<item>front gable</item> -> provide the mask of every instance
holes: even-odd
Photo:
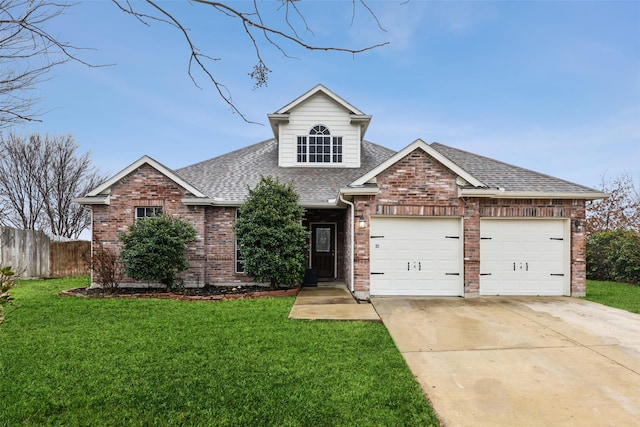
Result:
[[[316,167],[357,168],[361,166],[361,144],[371,117],[366,115],[323,86],[319,85],[276,112],[268,116],[278,145],[278,167]]]
[[[414,165],[411,173],[416,183],[435,178],[432,174],[437,168],[440,172],[436,175],[441,176],[447,175],[453,186],[468,186],[484,188],[486,187],[482,182],[454,163],[420,139],[418,139],[349,185],[352,188],[364,188],[378,183],[380,177],[388,175],[388,171],[397,169],[397,165],[407,161],[406,159],[417,156],[425,159],[427,163],[434,166],[421,165],[423,166]],[[424,175],[420,177],[420,172]]]
[[[182,190],[184,201],[203,200],[208,200],[207,196],[198,189],[186,181],[173,171],[150,157],[145,155],[125,168],[109,179],[91,191],[84,197],[74,199],[75,202],[84,205],[98,205],[103,204],[108,206],[111,202],[111,194],[114,187],[128,181],[142,170],[152,171],[160,176],[172,186],[176,186]]]
[[[417,148],[380,173],[376,178],[378,190],[376,199],[379,203],[396,205],[397,204],[419,205],[428,204],[452,204],[457,206],[459,202],[459,194],[456,174],[421,149]]]

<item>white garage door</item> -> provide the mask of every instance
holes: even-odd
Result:
[[[370,239],[370,295],[439,296],[460,296],[463,292],[463,280],[461,220],[457,218],[397,218],[375,217],[371,219]]]
[[[568,295],[569,272],[568,239],[565,220],[482,219],[480,229],[481,233],[480,252],[480,295]]]

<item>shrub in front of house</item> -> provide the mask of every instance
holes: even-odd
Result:
[[[100,284],[101,288],[111,293],[116,292],[123,277],[123,266],[120,257],[116,251],[103,247],[101,244],[94,252],[92,256],[91,269],[93,273],[93,281]]]
[[[640,232],[633,230],[618,229],[617,230],[594,233],[588,236],[587,241],[587,278],[594,280],[613,281],[640,284]]]
[[[302,282],[306,267],[305,253],[308,249],[308,232],[302,224],[304,209],[299,204],[299,197],[292,184],[283,184],[269,177],[263,177],[255,189],[249,189],[249,195],[240,210],[240,215],[236,222],[234,228],[246,273],[258,281],[270,283],[272,289],[279,287],[291,287]]]
[[[133,279],[160,283],[164,285],[170,290],[175,290],[181,286],[177,281],[177,274],[188,269],[189,265],[186,253],[188,243],[195,240],[196,231],[192,225],[184,220],[166,215],[157,216],[140,219],[130,226],[127,232],[120,235],[119,239],[123,244],[120,254],[126,275]]]

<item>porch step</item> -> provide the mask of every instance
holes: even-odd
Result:
[[[381,321],[372,304],[366,303],[359,304],[354,298],[343,283],[323,283],[316,287],[306,288],[302,288],[299,293],[289,315],[289,319],[326,320],[350,320]]]

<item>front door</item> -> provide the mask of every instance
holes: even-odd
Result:
[[[334,279],[335,263],[335,224],[312,224],[312,267],[316,269],[318,279]]]

